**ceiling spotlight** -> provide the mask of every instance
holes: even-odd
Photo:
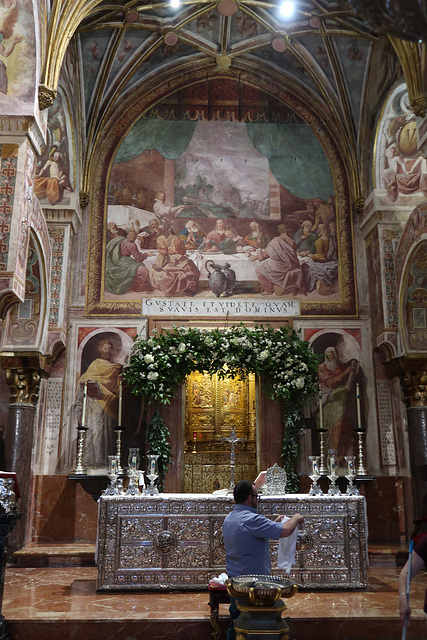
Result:
[[[284,0],[280,6],[280,13],[283,17],[287,18],[291,16],[294,12],[295,8],[294,2],[290,0]]]
[[[170,4],[172,8],[178,8],[180,5],[180,0],[170,0]]]

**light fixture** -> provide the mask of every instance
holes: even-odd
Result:
[[[295,7],[295,3],[290,0],[284,0],[280,6],[280,13],[282,17],[289,18],[294,13]]]
[[[170,0],[170,4],[172,8],[178,8],[180,5],[180,0]]]

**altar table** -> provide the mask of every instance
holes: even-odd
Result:
[[[99,513],[97,546],[98,562],[97,591],[136,590],[205,590],[212,578],[225,571],[225,554],[222,537],[222,522],[233,506],[232,497],[226,496],[187,494],[159,494],[159,496],[102,496],[99,501]],[[296,564],[289,575],[301,589],[361,589],[367,587],[367,546],[365,497],[361,496],[310,496],[306,494],[289,494],[280,496],[263,496],[259,502],[258,511],[270,518],[283,514],[290,516],[298,512],[304,516],[304,522],[299,528],[300,549],[296,555]],[[271,541],[272,574],[284,574],[277,567],[277,541]]]

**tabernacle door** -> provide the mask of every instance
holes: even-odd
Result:
[[[231,451],[232,445],[229,439],[233,429],[236,440],[234,445],[235,467],[234,482],[244,479],[254,479],[257,475],[255,375],[251,373],[243,379],[221,378],[217,375],[196,372],[187,377],[185,388],[185,417],[184,492],[189,493],[210,493],[218,489],[229,488],[231,479],[230,473]]]

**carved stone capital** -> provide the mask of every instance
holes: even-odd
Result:
[[[427,370],[421,371],[406,371],[403,377],[403,384],[407,406],[414,407],[427,406]]]
[[[52,106],[54,99],[56,98],[57,92],[44,85],[39,86],[38,94],[39,106],[40,110],[43,110]]]
[[[362,214],[365,206],[365,198],[364,198],[360,196],[360,197],[355,198],[353,202],[353,207],[356,213],[360,215]]]
[[[39,353],[24,353],[20,354],[8,353],[2,353],[0,356],[1,367],[6,371],[6,381],[10,388],[10,404],[14,403],[32,406],[36,406],[38,401],[41,379],[49,377],[52,365],[52,358],[44,356]]]
[[[6,381],[10,388],[10,400],[11,404],[15,403],[36,406],[38,400],[39,394],[41,377],[39,371],[34,369],[6,369]]]
[[[89,194],[85,192],[81,191],[80,190],[79,196],[79,200],[80,206],[82,209],[86,207],[89,203]]]

